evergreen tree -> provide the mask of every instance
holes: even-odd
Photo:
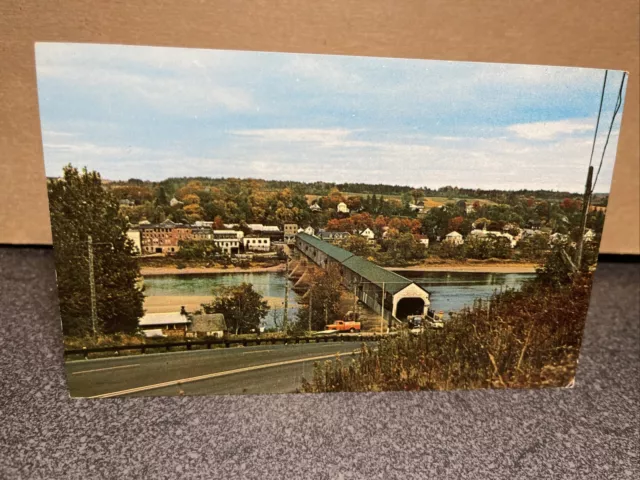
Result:
[[[100,176],[97,172],[88,172],[85,168],[81,173],[69,164],[64,170],[62,179],[51,180],[48,184],[48,191],[61,317],[64,335],[85,335],[92,331],[88,236],[92,236],[92,244],[97,314],[97,333],[134,332],[138,326],[138,320],[143,314],[143,293],[137,282],[140,272],[133,250],[133,243],[127,236],[127,219],[120,214],[117,200],[103,188]]]

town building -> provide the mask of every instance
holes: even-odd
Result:
[[[228,230],[213,230],[213,240],[216,246],[219,247],[222,253],[230,255],[239,253],[241,240],[244,236],[244,233],[240,231]]]
[[[271,241],[269,237],[256,236],[250,235],[252,236],[246,236],[242,239],[243,247],[245,251],[251,251],[266,252],[270,251],[271,247]]]
[[[205,227],[212,228],[214,222],[212,221],[195,221],[193,224],[193,226],[198,227]]]
[[[342,275],[342,282],[345,287],[356,294],[358,298],[375,312],[382,315],[385,319],[390,321],[394,319],[405,320],[408,315],[426,315],[430,304],[430,294],[426,290],[410,280],[396,273],[392,272],[336,246],[304,233],[299,233],[296,240],[296,250],[321,268],[326,268],[331,265],[336,265]]]
[[[310,205],[309,208],[311,211],[312,212],[321,212],[322,210],[322,208],[316,203],[314,203]]]
[[[184,203],[178,200],[174,197],[172,197],[169,203],[171,207],[176,207],[182,205]]]
[[[288,223],[284,224],[284,242],[288,244],[292,244],[295,243],[295,239],[298,229],[298,225],[294,223]]]
[[[349,209],[346,204],[347,203],[341,202],[339,202],[336,208],[338,213],[349,213]]]
[[[423,202],[418,202],[417,204],[411,203],[409,203],[409,209],[413,212],[421,213],[424,211],[425,207]]]
[[[133,250],[134,254],[138,255],[142,253],[142,248],[141,233],[139,229],[135,228],[136,229],[130,229],[126,232],[127,238],[133,242]]]
[[[213,230],[209,227],[201,226],[203,227],[193,226],[192,229],[192,240],[204,241],[209,240],[213,240]]]
[[[180,242],[191,239],[191,226],[184,224],[176,223],[170,220],[166,220],[158,224],[138,224],[141,235],[141,250],[143,254],[152,254],[156,253],[167,254],[172,254],[178,252]]]
[[[309,226],[307,226],[303,231],[309,235],[313,236],[314,234],[315,236],[315,231],[313,227]]]
[[[349,237],[351,235],[347,232],[340,232],[323,230],[319,230],[317,236],[320,239],[330,243],[335,243],[343,240]]]
[[[451,243],[454,245],[461,245],[464,243],[464,239],[462,235],[458,232],[454,231],[447,234],[444,241]]]

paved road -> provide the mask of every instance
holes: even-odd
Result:
[[[300,386],[303,375],[308,380],[312,374],[314,361],[326,361],[337,353],[349,355],[360,348],[360,343],[331,343],[257,346],[128,356],[124,357],[71,361],[65,364],[71,397],[98,397],[127,396],[230,394],[288,393],[293,392]]]

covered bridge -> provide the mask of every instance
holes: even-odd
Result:
[[[296,249],[302,254],[322,268],[326,268],[332,264],[337,265],[341,273],[345,287],[355,292],[358,298],[379,315],[382,310],[382,301],[384,297],[384,310],[382,314],[385,319],[389,320],[393,318],[405,320],[408,315],[421,314],[426,314],[430,304],[429,293],[423,288],[412,281],[398,274],[383,268],[369,261],[346,250],[321,240],[305,233],[298,233],[296,239]]]

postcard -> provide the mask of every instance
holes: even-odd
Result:
[[[35,49],[40,114],[66,370],[71,397],[105,398],[134,396],[409,391],[572,387],[576,373],[613,170],[626,83],[626,72],[569,67],[456,62],[410,59],[87,44],[37,43]]]

